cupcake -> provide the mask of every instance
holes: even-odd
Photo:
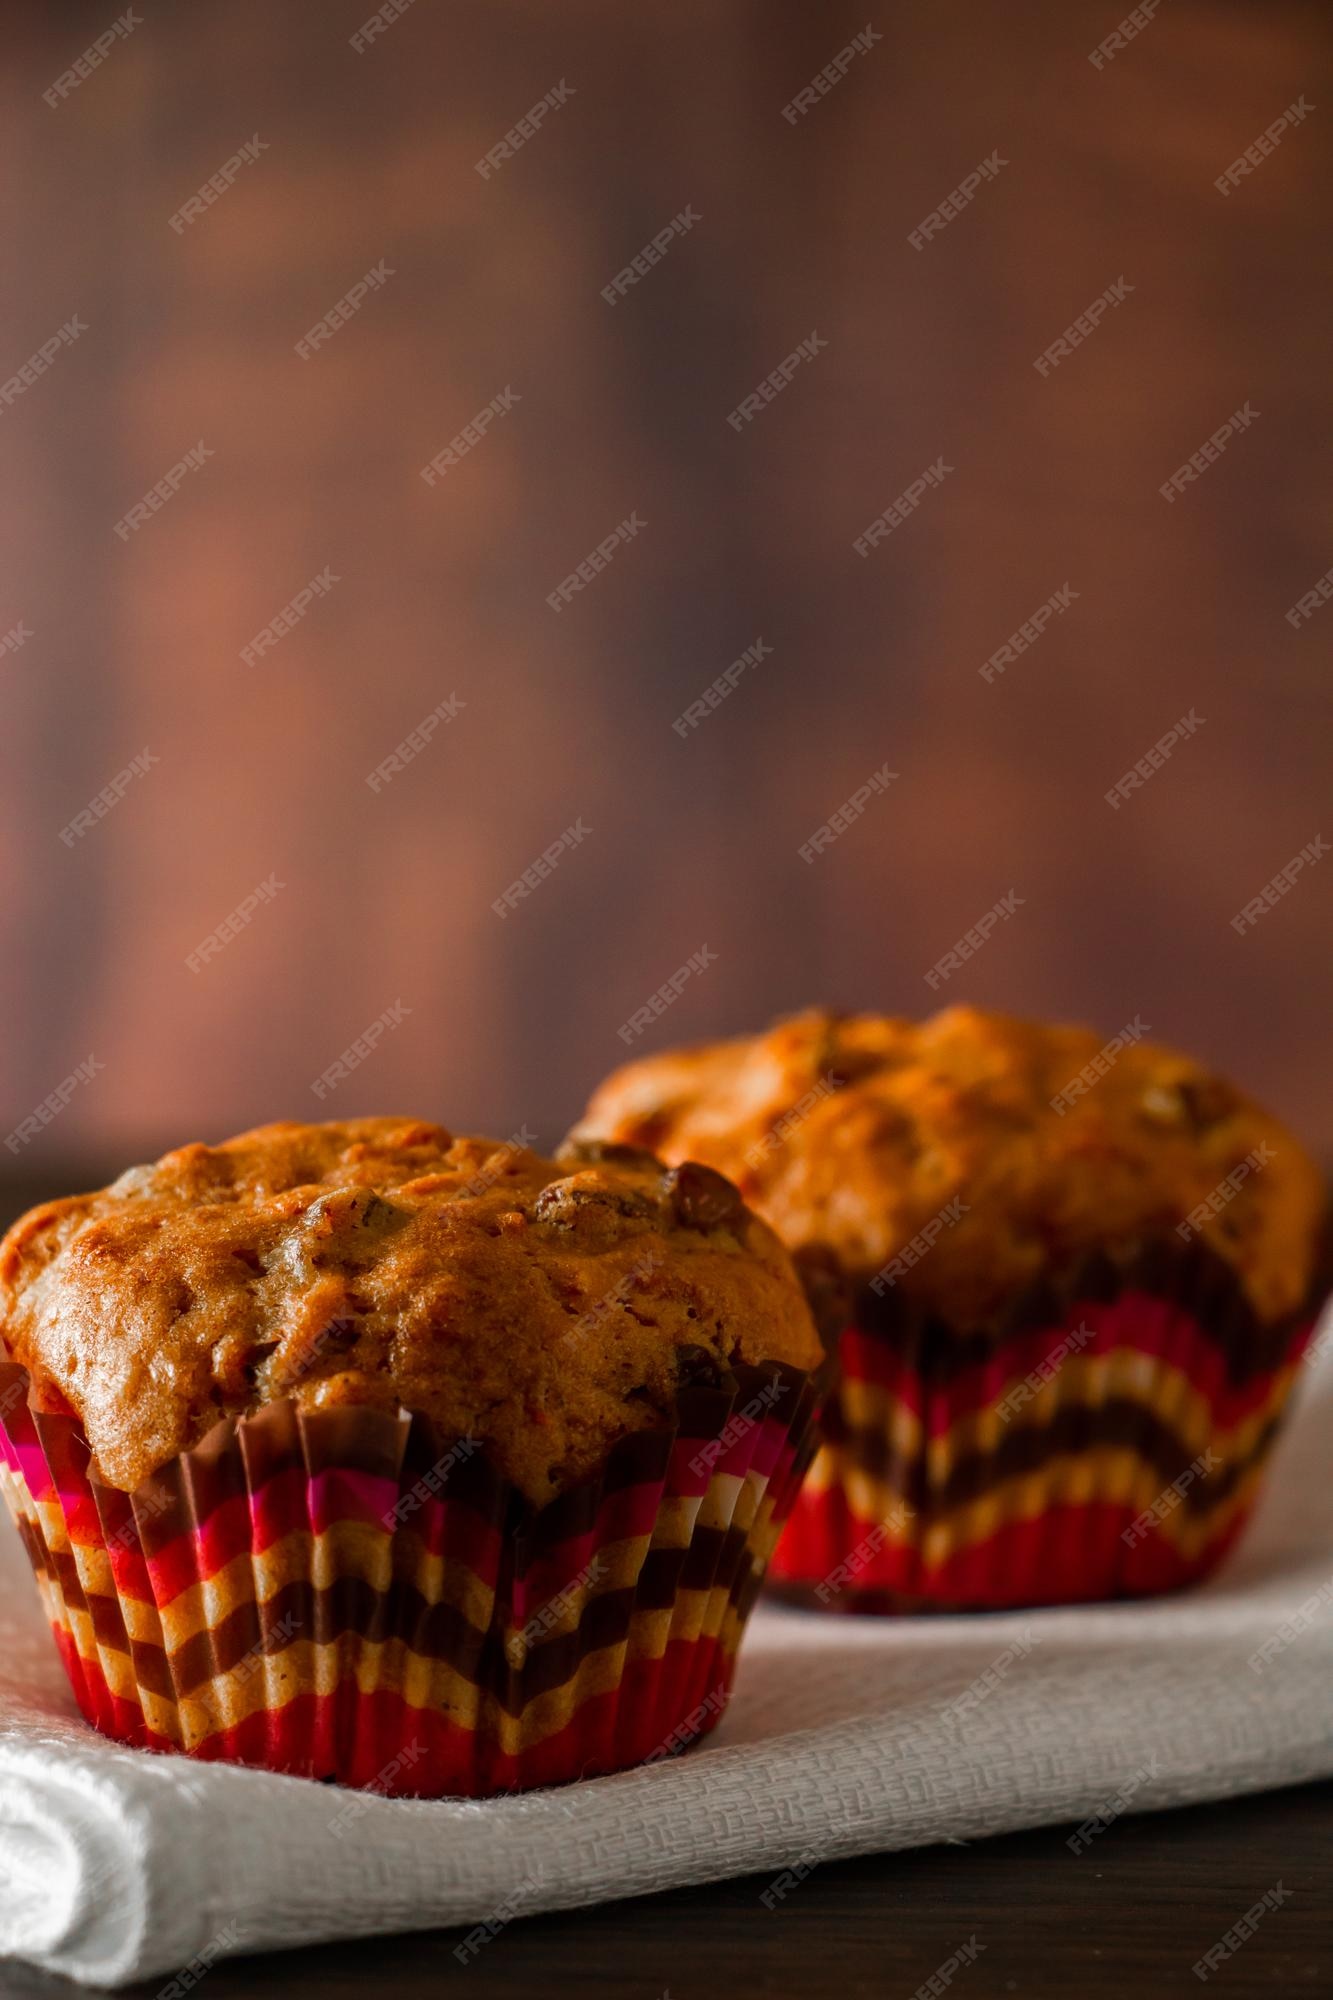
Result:
[[[824,1443],[772,1565],[774,1578],[828,1607],[884,1610],[1019,1606],[1144,1594],[1185,1584],[1214,1568],[1250,1514],[1318,1302],[1325,1190],[1298,1141],[1229,1084],[1185,1057],[1145,1040],[1138,1021],[1107,1043],[1086,1029],[1030,1024],[956,1006],[924,1022],[808,1011],[756,1037],[651,1057],[617,1070],[595,1092],[580,1130],[706,1162],[728,1175],[813,1273],[841,1272],[847,1287],[837,1380],[823,1413]]]
[[[725,1705],[742,1630],[813,1447],[820,1341],[787,1252],[718,1172],[617,1147],[589,1146],[554,1164],[529,1151],[398,1117],[265,1126],[215,1147],[192,1143],[102,1190],[29,1212],[0,1244],[0,1481],[30,1556],[76,1698],[90,1724],[125,1743],[411,1795],[479,1795],[572,1779],[670,1753],[713,1726]]]

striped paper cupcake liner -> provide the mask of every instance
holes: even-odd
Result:
[[[601,1470],[538,1509],[499,1475],[475,1440],[443,1438],[423,1416],[346,1407],[305,1413],[288,1400],[223,1423],[128,1495],[99,1481],[78,1419],[33,1409],[25,1371],[0,1362],[0,1482],[26,1547],[80,1711],[103,1734],[145,1749],[253,1765],[391,1794],[481,1796],[605,1773],[676,1751],[714,1726],[725,1705],[744,1626],[814,1446],[815,1380],[781,1363],[739,1368],[717,1385],[684,1388],[674,1424],[618,1441]]]
[[[1158,1245],[1131,1260],[1090,1259],[1064,1286],[1027,1298],[998,1333],[965,1333],[915,1309],[895,1291],[880,1301],[867,1293],[838,1346],[839,1373],[822,1414],[824,1441],[774,1557],[770,1575],[783,1595],[828,1609],[882,1612],[1014,1608],[1144,1595],[1186,1586],[1217,1567],[1252,1511],[1319,1301],[1277,1325],[1258,1323],[1231,1268],[1205,1246]]]

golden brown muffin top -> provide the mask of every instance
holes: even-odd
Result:
[[[1118,1050],[1088,1028],[1032,1024],[959,1005],[923,1022],[813,1010],[778,1023],[763,1035],[650,1056],[614,1071],[595,1092],[577,1132],[648,1146],[668,1160],[697,1158],[728,1174],[795,1252],[826,1244],[858,1283],[873,1282],[898,1257],[891,1281],[957,1326],[984,1325],[1032,1281],[1069,1269],[1090,1250],[1129,1251],[1147,1241],[1197,1233],[1234,1267],[1256,1312],[1268,1321],[1301,1304],[1311,1281],[1325,1203],[1320,1175],[1295,1138],[1232,1086],[1183,1055],[1142,1039],[1136,1022]]]
[[[352,1403],[417,1411],[488,1446],[499,1469],[538,1503],[599,1465],[617,1438],[670,1417],[681,1382],[706,1365],[778,1361],[813,1368],[823,1352],[786,1251],[712,1170],[594,1147],[557,1165],[518,1145],[453,1136],[436,1124],[383,1116],[330,1124],[273,1123],[213,1147],[191,1143],[93,1193],[34,1208],[0,1242],[0,1333],[39,1391],[57,1388],[79,1415],[105,1480],[128,1491],[221,1420],[289,1395],[305,1409]]]

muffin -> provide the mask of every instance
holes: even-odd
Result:
[[[617,1147],[588,1146],[554,1164],[517,1145],[452,1136],[439,1125],[388,1117],[262,1127],[215,1147],[194,1143],[126,1173],[107,1190],[35,1208],[0,1243],[0,1480],[30,1555],[74,1691],[87,1720],[122,1741],[397,1793],[482,1795],[616,1769],[678,1747],[714,1725],[725,1703],[743,1626],[810,1454],[822,1347],[787,1252],[718,1172]]]
[[[837,1608],[912,1609],[1015,1606],[1146,1593],[1187,1583],[1215,1566],[1250,1513],[1322,1288],[1325,1193],[1314,1165],[1289,1132],[1219,1076],[1147,1039],[1137,1021],[1107,1043],[1088,1029],[1032,1024],[955,1006],[925,1022],[809,1011],[754,1037],[645,1058],[614,1072],[594,1094],[578,1133],[650,1146],[668,1160],[691,1157],[725,1172],[814,1274],[840,1271],[846,1286],[838,1379],[823,1414],[825,1441],[773,1563],[772,1575]]]

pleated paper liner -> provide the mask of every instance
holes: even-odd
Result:
[[[816,1380],[782,1364],[738,1368],[719,1384],[682,1389],[675,1424],[620,1440],[600,1471],[538,1509],[501,1478],[474,1440],[442,1438],[423,1416],[350,1407],[303,1413],[289,1400],[225,1422],[129,1495],[99,1482],[78,1419],[32,1409],[25,1371],[0,1362],[0,1483],[26,1546],[80,1710],[96,1729],[131,1746],[249,1764],[391,1794],[479,1796],[572,1780],[673,1753],[716,1725],[730,1690],[738,1645],[779,1531],[815,1448]]]
[[[1016,1608],[1144,1595],[1179,1588],[1207,1575],[1230,1549],[1251,1513],[1327,1279],[1300,1312],[1268,1327],[1258,1322],[1231,1267],[1204,1245],[1155,1244],[1130,1259],[1090,1258],[1063,1284],[1027,1296],[998,1330],[966,1333],[916,1309],[894,1289],[882,1301],[867,1293],[838,1345],[839,1373],[822,1414],[824,1442],[770,1566],[773,1586],[783,1596],[824,1609],[881,1612]]]

